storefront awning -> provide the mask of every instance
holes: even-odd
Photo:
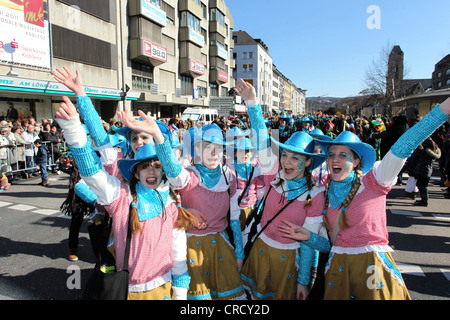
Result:
[[[75,95],[72,91],[62,84],[58,82],[47,81],[5,76],[0,76],[0,90],[30,93],[39,93],[53,95]],[[102,98],[120,100],[122,91],[121,90],[97,87],[84,86],[87,95],[93,98]],[[128,91],[126,98],[128,100],[136,100],[141,96],[141,92]]]

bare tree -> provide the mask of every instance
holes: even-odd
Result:
[[[374,102],[379,106],[384,115],[391,117],[393,116],[393,111],[391,107],[391,102],[397,98],[398,91],[401,87],[401,82],[408,73],[408,71],[402,60],[402,66],[401,70],[393,69],[397,67],[393,64],[389,64],[389,58],[394,46],[388,43],[381,51],[378,58],[372,60],[366,71],[366,76],[364,82],[365,88],[362,92],[373,97],[377,97]],[[400,73],[398,77],[391,76],[391,75]]]

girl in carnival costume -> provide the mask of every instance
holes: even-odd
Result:
[[[114,221],[113,226],[115,238],[114,245],[117,258],[116,267],[120,271],[124,255],[129,215],[131,215],[131,228],[133,232],[131,243],[129,271],[130,271],[128,299],[185,299],[190,278],[187,272],[186,259],[186,238],[184,229],[197,221],[177,203],[177,198],[170,190],[152,144],[147,144],[138,150],[135,159],[121,159],[118,165],[123,177],[130,185],[105,171],[99,158],[87,138],[76,109],[67,97],[63,97],[64,101],[56,114],[57,121],[64,130],[67,143],[70,147],[73,157],[78,166],[80,175],[87,185],[97,196],[97,203],[103,205]],[[103,143],[97,141],[98,150],[102,156],[109,151],[109,137],[104,137]],[[102,128],[93,126],[89,131],[92,137],[93,132],[97,133],[96,138],[102,137]],[[76,100],[89,99],[83,91]],[[143,122],[140,126],[144,127],[148,124]],[[130,204],[132,209],[130,214]]]
[[[249,215],[254,208],[257,202],[261,200],[265,192],[264,178],[261,171],[261,167],[256,156],[256,149],[248,136],[251,132],[248,130],[244,131],[237,127],[227,130],[227,142],[231,142],[234,147],[234,155],[233,159],[227,158],[229,168],[235,172],[237,189],[235,195],[230,200],[230,207],[232,211],[239,211],[231,214],[233,216],[240,215],[241,228],[244,232],[244,225]],[[244,240],[245,243],[245,235]]]
[[[287,222],[281,229],[287,237],[301,241],[309,246],[330,254],[325,276],[325,299],[357,299],[362,300],[411,299],[400,272],[391,256],[392,249],[389,245],[386,218],[386,195],[390,190],[406,160],[419,145],[448,119],[450,112],[450,98],[443,103],[435,106],[426,117],[402,135],[382,160],[375,163],[376,151],[369,145],[361,142],[357,136],[349,132],[344,132],[331,142],[321,142],[327,155],[331,179],[326,194],[326,204],[324,208],[324,220],[332,244],[331,251],[329,240],[294,224]]]
[[[183,137],[183,142],[187,151],[191,153],[195,151],[191,158],[200,162],[185,169],[174,156],[167,136],[162,133],[156,125],[151,132],[156,143],[157,153],[172,187],[179,193],[183,206],[200,210],[202,214],[199,218],[199,226],[188,230],[187,250],[188,268],[191,281],[187,299],[197,300],[214,299],[226,300],[231,299],[245,299],[245,293],[239,273],[239,263],[243,258],[242,236],[239,217],[229,217],[230,198],[236,193],[236,178],[233,173],[226,165],[222,165],[224,142],[223,133],[217,125],[212,124],[203,126],[195,130],[187,131]],[[138,124],[135,120],[127,118],[123,121],[131,128]]]
[[[324,203],[323,189],[315,187],[311,178],[311,170],[319,166],[325,159],[324,155],[314,153],[315,142],[311,136],[304,132],[296,132],[283,144],[272,138],[272,142],[282,148],[280,159],[278,163],[277,152],[272,152],[268,133],[263,118],[261,108],[256,96],[255,89],[249,84],[241,79],[236,86],[238,92],[246,102],[253,132],[255,136],[259,160],[263,170],[266,189],[263,201],[264,206],[261,212],[251,214],[260,218],[260,224],[257,220],[252,224],[247,247],[248,251],[248,257],[243,267],[242,278],[253,299],[306,299],[308,295],[312,265],[315,256],[314,250],[307,246],[282,236],[277,227],[284,219],[296,224],[318,232],[322,225],[322,217],[321,213]],[[258,235],[254,236],[255,231],[259,231]]]

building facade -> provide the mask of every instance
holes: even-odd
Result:
[[[435,69],[433,73],[432,74],[432,86],[433,90],[438,90],[443,89],[450,88],[450,54],[449,54],[441,60],[435,65]]]
[[[233,76],[236,80],[241,78],[250,83],[254,86],[258,97],[260,100],[264,113],[271,112],[272,106],[272,90],[273,60],[269,53],[268,47],[263,43],[261,39],[254,39],[244,31],[236,31],[232,33],[235,46],[233,51],[233,55],[236,65]]]
[[[198,106],[208,108],[211,97],[228,95],[228,90],[234,86],[234,81],[230,74],[235,65],[230,55],[234,45],[231,35],[234,24],[230,11],[223,0],[45,0],[36,2],[35,18],[42,9],[44,13],[42,25],[37,25],[27,18],[34,17],[22,6],[7,6],[0,4],[0,14],[3,18],[1,23],[17,27],[11,32],[0,31],[0,111],[6,112],[7,102],[12,102],[23,117],[52,118],[63,95],[73,96],[65,87],[54,81],[51,71],[64,66],[73,71],[77,69],[81,72],[86,89],[102,119],[106,121],[115,116],[116,111],[126,108],[135,112],[140,109],[160,118],[178,117],[186,107]],[[28,55],[33,56],[31,62],[18,59]],[[29,39],[33,40],[34,47],[27,46]]]

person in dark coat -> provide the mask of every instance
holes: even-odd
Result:
[[[421,199],[416,201],[413,205],[422,206],[428,206],[428,184],[433,170],[432,165],[433,160],[440,158],[441,154],[441,150],[437,145],[431,138],[427,138],[419,147],[416,151],[417,151],[417,161],[415,167],[411,170],[413,175],[417,180],[417,185]]]

